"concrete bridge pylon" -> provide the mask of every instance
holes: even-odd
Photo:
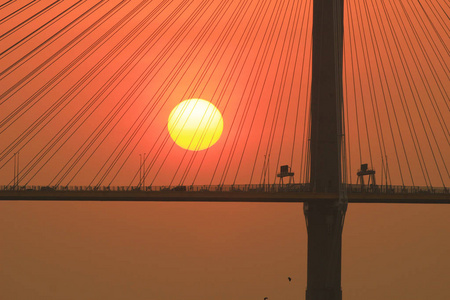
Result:
[[[341,263],[342,231],[347,205],[343,190],[341,150],[342,136],[342,65],[343,43],[343,0],[313,0],[312,63],[310,151],[310,184],[313,192],[335,194],[334,198],[327,201],[306,200],[304,204],[304,211],[307,227],[308,238],[307,281],[306,300],[342,300],[341,277]]]

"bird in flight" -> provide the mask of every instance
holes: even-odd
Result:
[[[268,297],[265,297],[264,300],[268,300]]]
[[[288,277],[289,282],[291,282],[292,278],[290,277]]]

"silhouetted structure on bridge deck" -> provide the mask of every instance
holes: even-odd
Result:
[[[364,188],[365,186],[364,176],[368,176],[367,186],[368,186],[372,188],[376,186],[375,173],[376,173],[375,170],[368,169],[368,164],[363,164],[362,163],[361,168],[357,173],[357,184],[359,183],[361,186],[361,188]]]
[[[280,183],[282,187],[284,185],[284,181],[283,178],[288,177],[289,177],[289,181],[288,184],[290,185],[295,183],[294,180],[294,173],[292,172],[291,171],[289,166],[288,165],[284,165],[280,167],[280,173],[276,176],[280,178],[279,185]]]

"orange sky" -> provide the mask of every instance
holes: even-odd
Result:
[[[142,10],[129,20],[124,17],[140,7],[140,1],[132,1],[121,6],[118,1],[107,1],[72,27],[71,22],[92,6],[94,1],[83,1],[29,40],[26,36],[78,1],[71,0],[58,3],[19,28],[15,27],[52,3],[47,1],[34,2],[28,9],[12,14],[25,4],[21,1],[6,2],[0,10],[0,123],[0,185],[6,185],[13,180],[13,153],[20,150],[21,184],[38,185],[136,184],[140,153],[149,153],[147,182],[156,185],[239,183],[260,183],[266,149],[270,155],[270,180],[274,181],[277,165],[292,163],[296,181],[304,181],[306,135],[304,129],[308,97],[310,50],[310,1],[173,1],[162,7],[162,1],[143,2]],[[227,204],[91,203],[0,203],[0,299],[48,299],[113,298],[129,294],[134,299],[278,299],[303,299],[306,280],[306,237],[302,208],[298,205]],[[381,182],[382,165],[387,155],[391,183],[410,185],[450,185],[448,172],[450,148],[447,125],[450,118],[448,70],[448,4],[434,0],[421,4],[389,0],[383,5],[377,1],[367,1],[367,7],[355,0],[345,7],[344,93],[349,142],[348,151],[352,183],[360,163],[367,163],[377,171],[377,181]],[[446,253],[450,253],[448,207],[438,206],[353,205],[349,209],[343,236],[343,288],[346,299],[438,299],[449,299],[450,291],[445,280],[450,266]],[[220,109],[224,117],[224,136],[212,147],[195,155],[173,145],[165,128],[170,111],[182,100],[193,97],[207,99]],[[66,26],[68,30],[41,51],[29,52]],[[82,32],[119,4],[111,16],[86,35]],[[82,38],[60,57],[58,52],[81,34]],[[123,21],[123,26],[98,45],[97,41]],[[385,131],[384,150],[377,141],[377,130]],[[126,98],[143,73],[149,76]],[[26,128],[47,116],[43,123],[31,130]],[[76,113],[90,103],[95,104],[82,115]],[[99,123],[116,111],[110,123]],[[36,68],[50,58],[42,73]],[[126,142],[130,142],[123,155],[117,155]],[[71,117],[82,116],[69,128]],[[361,160],[359,154],[358,125],[361,138]],[[379,117],[374,114],[373,105],[379,105]],[[51,111],[58,102],[66,107]],[[40,150],[49,149],[38,162]],[[96,130],[99,125],[106,124],[105,131]],[[73,62],[74,66],[65,73],[64,68]],[[118,161],[106,172],[115,156]],[[129,44],[121,44],[129,33]],[[28,82],[27,73],[37,75]],[[60,129],[67,130],[58,141]],[[9,114],[23,107],[19,115]],[[95,46],[88,56],[82,53]],[[289,286],[287,275],[295,279]],[[116,73],[124,65],[125,73]],[[45,147],[55,141],[53,149]],[[389,122],[394,126],[391,137]]]
[[[277,165],[290,164],[298,181],[305,182],[307,135],[304,128],[309,92],[311,13],[310,2],[228,2],[224,5],[208,1],[174,1],[161,7],[159,2],[118,6],[104,22],[95,23],[118,3],[109,1],[75,24],[70,23],[94,4],[82,3],[32,37],[26,38],[34,30],[72,5],[76,1],[66,1],[55,6],[14,31],[7,31],[43,9],[49,3],[38,3],[4,21],[2,47],[6,51],[2,56],[2,136],[1,177],[5,183],[12,181],[14,152],[20,151],[21,184],[64,185],[110,184],[115,185],[138,184],[139,154],[148,153],[147,183],[157,185],[239,183],[260,183],[266,156],[270,156],[270,180],[274,182]],[[349,2],[345,8],[344,96],[347,132],[348,181],[355,182],[360,163],[367,163],[376,170],[378,182],[386,181],[383,171],[387,165],[391,184],[448,186],[450,182],[448,169],[450,148],[447,121],[450,117],[448,96],[448,37],[432,3],[421,12],[418,4],[402,6],[394,0],[383,5],[370,2],[365,5]],[[166,129],[168,116],[175,105],[188,98],[202,98],[212,102],[221,110],[224,118],[224,136],[209,150],[194,154],[174,145]],[[69,29],[36,52],[30,51],[65,27]],[[14,3],[1,10],[4,18],[19,7],[20,3]]]

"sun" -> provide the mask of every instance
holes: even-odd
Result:
[[[171,137],[177,145],[185,149],[193,151],[198,151],[206,149],[215,144],[219,139],[223,130],[223,119],[219,110],[211,103],[202,99],[188,99],[190,100],[185,100],[178,104],[171,112],[168,119],[168,130]]]

